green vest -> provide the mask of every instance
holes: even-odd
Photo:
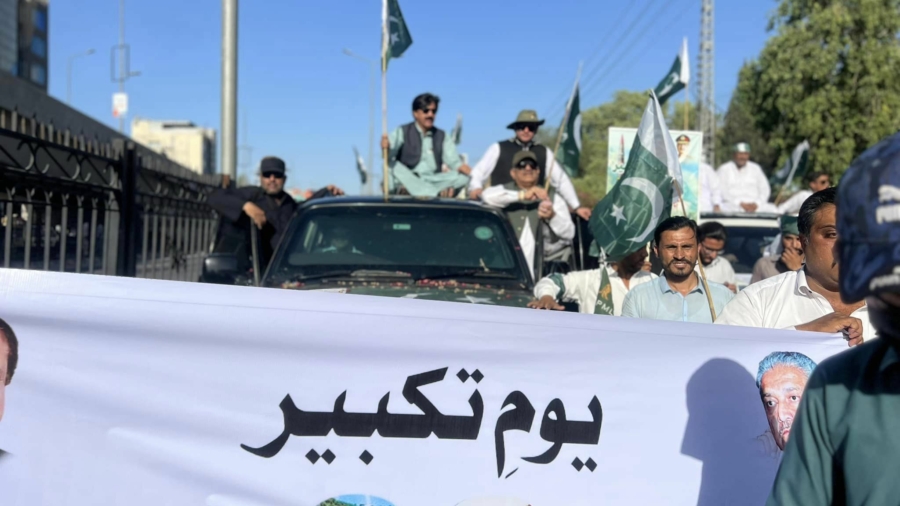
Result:
[[[532,200],[527,201],[520,201],[509,205],[503,209],[509,221],[515,230],[517,238],[521,237],[527,221],[530,226],[532,234],[539,249],[542,245],[541,228],[541,220],[538,215],[538,209],[541,201]],[[510,191],[521,191],[515,182],[510,182],[503,185],[504,188]],[[552,203],[555,196],[555,190],[551,187],[548,191],[548,195]],[[557,240],[555,234],[551,231],[550,241]]]

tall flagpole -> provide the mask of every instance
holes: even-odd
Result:
[[[563,132],[567,127],[570,114],[575,93],[578,88],[583,62],[580,62],[572,92],[568,101],[562,124],[558,132],[554,150],[551,152],[551,156],[548,161],[548,165],[545,185],[545,190],[549,189],[551,180],[551,176],[553,168],[556,164],[556,154],[559,150],[562,139]]]
[[[387,135],[388,126],[387,119],[387,92],[386,67],[389,37],[388,30],[388,9],[387,0],[382,0],[383,7],[382,14],[382,55],[381,62],[382,92],[382,128],[383,136]],[[388,148],[382,148],[383,162],[383,195],[386,202],[388,200],[389,188]]]

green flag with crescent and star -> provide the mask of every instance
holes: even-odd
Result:
[[[383,22],[386,27],[382,33],[387,36],[387,40],[383,42],[383,66],[386,70],[390,58],[399,58],[412,44],[412,38],[404,19],[399,5],[398,0],[385,0],[385,4],[383,12]]]
[[[676,58],[669,72],[666,76],[657,86],[655,90],[659,103],[662,105],[671,97],[686,87],[689,83],[690,78],[689,63],[687,44],[687,39],[685,37],[680,54]]]
[[[805,140],[795,147],[791,155],[787,160],[784,166],[770,178],[770,186],[784,186],[789,184],[797,177],[803,177],[807,171],[810,146],[808,141]]]
[[[679,173],[677,151],[665,122],[661,107],[652,95],[649,100],[629,154],[623,174],[612,189],[594,208],[589,224],[597,245],[608,261],[615,262],[642,247],[652,240],[654,231],[658,223],[670,216],[672,202],[673,174]]]
[[[582,140],[581,137],[581,130],[582,118],[580,108],[580,94],[577,85],[572,96],[569,108],[569,112],[566,125],[563,125],[563,132],[559,151],[556,155],[557,160],[569,176],[573,178],[578,176]]]
[[[456,123],[450,134],[454,144],[459,145],[461,144],[462,118],[462,114],[458,114]]]

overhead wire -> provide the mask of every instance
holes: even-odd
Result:
[[[591,54],[582,63],[585,67],[590,65],[595,59],[602,49],[606,48],[608,53],[609,49],[606,44],[615,32],[615,28],[618,24],[618,18],[626,18],[632,9],[638,2],[633,1],[627,3],[627,7],[620,17],[613,20],[610,29],[606,30],[605,35],[601,41],[597,44]],[[569,88],[561,89],[561,92],[541,110],[549,111],[554,104],[557,104],[563,100],[568,100]]]

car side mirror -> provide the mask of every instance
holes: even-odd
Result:
[[[237,276],[245,274],[240,267],[237,254],[225,252],[214,253],[207,256],[203,261],[202,276],[201,280],[208,283],[227,284],[235,284]]]

